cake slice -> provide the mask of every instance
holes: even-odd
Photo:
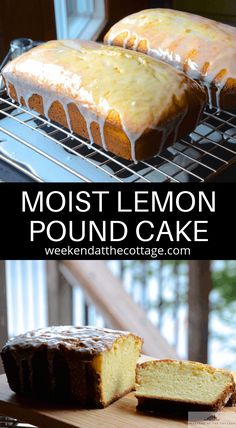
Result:
[[[236,406],[236,372],[231,372],[233,376],[235,383],[235,389],[229,400],[226,405],[227,406],[229,407]]]
[[[9,340],[1,352],[2,358],[10,388],[18,394],[38,397],[44,399],[50,399],[76,402],[82,407],[105,407],[115,400],[134,389],[136,364],[142,347],[142,339],[134,334],[128,332],[92,327],[59,326],[32,331]]]
[[[185,414],[191,411],[218,411],[222,409],[231,397],[235,390],[235,384],[233,376],[229,371],[221,369],[216,369],[208,365],[189,361],[165,360],[154,360],[145,362],[137,366],[136,379],[136,391],[135,395],[138,400],[137,409],[171,414],[176,413]]]

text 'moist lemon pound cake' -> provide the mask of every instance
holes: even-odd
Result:
[[[136,384],[136,390],[135,395],[138,400],[137,409],[156,412],[173,413],[181,413],[185,414],[191,411],[219,411],[226,405],[235,391],[235,384],[233,376],[229,371],[221,369],[216,369],[208,365],[189,361],[165,360],[154,360],[145,362],[137,365]]]
[[[206,101],[205,91],[198,84],[181,72],[166,64],[140,53],[117,47],[103,45],[93,42],[74,40],[58,40],[45,43],[23,54],[7,64],[2,71],[8,93],[12,99],[60,124],[111,152],[126,159],[135,161],[149,158],[157,154],[177,139],[194,130]]]
[[[71,401],[77,402],[79,406],[88,407],[105,407],[130,391],[134,388],[136,364],[141,351],[142,343],[141,338],[129,332],[91,327],[59,326],[32,331],[9,340],[1,352],[2,359],[9,384],[12,390],[18,394],[45,399],[61,400],[66,402]]]
[[[155,58],[160,59],[183,71],[189,76],[200,81],[205,87],[208,94],[209,104],[221,108],[236,108],[236,28],[207,18],[185,12],[162,8],[142,10],[123,19],[114,25],[105,37],[105,43],[143,52]]]

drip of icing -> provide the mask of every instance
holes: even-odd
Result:
[[[158,153],[159,154],[163,151],[165,143],[169,135],[173,132],[174,128],[174,123],[171,123],[170,121],[169,127],[159,127],[157,128],[162,134],[160,146]],[[174,140],[173,143],[175,140],[174,138]]]
[[[175,131],[173,139],[173,145],[177,140],[178,134],[180,125],[183,123],[185,117],[187,116],[188,112],[188,105],[181,115],[181,118],[179,122],[175,128]],[[198,116],[196,119],[196,125],[197,125],[199,121],[199,117]],[[199,116],[200,116],[201,112],[199,112]]]
[[[32,354],[31,357],[30,357],[28,362],[29,372],[29,379],[30,383],[31,391],[33,391],[33,368],[32,364],[33,356]]]
[[[139,135],[135,134],[137,133],[133,133],[127,128],[123,122],[123,127],[124,131],[130,142],[131,152],[131,157],[135,164],[137,163],[136,154],[136,141],[141,137],[142,133],[141,131]]]
[[[217,111],[220,112],[220,104],[221,92],[229,78],[236,79],[236,28],[202,17],[184,12],[165,9],[146,10],[136,13],[120,21],[113,26],[105,38],[105,42],[111,45],[115,44],[114,40],[123,33],[127,33],[131,38],[136,37],[134,46],[131,48],[136,50],[138,46],[137,40],[144,40],[147,45],[147,54],[159,59],[172,65],[178,69],[183,69],[189,77],[199,80],[207,89],[209,101],[209,107],[213,108],[212,95],[212,87],[217,85],[216,98],[216,103]],[[222,70],[226,70],[226,74],[219,78],[221,74]],[[128,41],[126,37],[125,45]]]
[[[92,145],[94,144],[93,137],[91,129],[91,125],[93,121],[94,123],[95,118],[87,109],[81,106],[80,105],[79,110],[80,112],[84,118],[86,123],[86,126],[89,138],[90,144]]]
[[[162,135],[160,147],[158,154],[160,154],[163,150],[165,142],[167,138],[167,130],[163,128],[163,129],[160,128],[161,132],[162,131]]]
[[[83,115],[84,119],[85,118],[87,130],[88,132],[90,144],[92,145],[94,144],[93,137],[91,129],[91,124],[93,121],[94,120],[90,117],[84,114]]]
[[[23,392],[24,381],[23,370],[23,359],[21,359],[18,364],[19,370],[20,383],[21,391]]]
[[[71,133],[72,131],[70,119],[70,117],[68,109],[68,105],[65,103],[61,104],[63,105],[63,108],[65,112],[66,116],[67,124],[69,126],[67,126]]]
[[[217,113],[220,113],[221,110],[220,105],[220,99],[221,91],[223,87],[224,86],[218,86],[217,90],[216,91],[216,101]]]
[[[55,384],[54,367],[53,365],[54,353],[52,349],[48,348],[47,353],[48,368],[49,374],[49,385],[52,395],[55,389]]]
[[[123,48],[126,48],[128,41],[130,37],[130,32],[127,32],[127,36],[124,40],[123,44]]]
[[[76,105],[85,120],[90,141],[94,143],[91,128],[92,121],[98,123],[103,149],[107,150],[104,132],[104,128],[109,112],[113,110],[119,115],[123,129],[130,141],[132,159],[136,162],[136,142],[147,128],[158,127],[158,122],[164,112],[172,103],[173,94],[178,98],[183,97],[188,84],[184,82],[182,73],[177,72],[164,63],[155,61],[143,54],[124,50],[121,48],[105,47],[93,42],[63,41],[53,41],[40,46],[15,59],[4,68],[3,73],[6,81],[14,85],[19,100],[23,97],[28,108],[30,97],[34,94],[40,95],[43,100],[44,114],[48,118],[50,108],[53,102],[57,101],[62,104],[70,131],[71,126],[68,108],[68,104],[72,102]],[[138,46],[139,38],[137,34],[135,47]],[[163,133],[161,145],[165,143]],[[175,121],[176,127],[180,124]]]
[[[205,106],[202,106],[202,109],[200,109],[198,115],[196,115],[195,129],[197,127],[200,121],[203,110]]]
[[[204,86],[206,87],[208,95],[208,100],[210,110],[211,109],[213,108],[212,97],[211,86],[208,82],[204,81]]]
[[[49,120],[49,111],[53,101],[53,100],[49,98],[51,97],[44,96],[43,99],[43,103],[44,113],[45,117]],[[29,99],[31,95],[28,97],[28,101]]]
[[[17,351],[16,353],[14,349],[12,352],[11,350],[11,356],[13,357],[18,368],[20,385],[21,392],[23,392],[24,384],[23,366],[23,362],[27,362],[28,367],[29,371],[29,382],[31,390],[32,392],[33,388],[33,374],[32,361],[34,354],[34,350],[32,350],[32,354],[29,356],[27,352],[27,350],[21,350],[21,351],[20,355],[17,355]]]
[[[10,91],[9,84],[8,80],[5,80],[6,84],[6,91],[11,100],[11,101],[14,105],[15,101],[11,96]]]
[[[18,365],[19,374],[20,384],[21,392],[23,392],[23,383],[24,385],[23,378],[23,359],[16,360],[18,359],[15,356],[15,360],[17,367]]]
[[[100,133],[102,144],[103,149],[106,151],[107,151],[107,146],[106,144],[104,131],[105,121],[103,118],[97,118],[97,121],[99,125]]]
[[[140,39],[138,35],[136,34],[134,35],[135,39],[134,44],[133,43],[132,49],[136,51],[138,47],[139,42],[140,44]]]
[[[220,113],[221,109],[220,102],[221,92],[225,85],[227,81],[227,78],[226,78],[223,80],[219,83],[218,82],[216,93],[216,101],[217,113]]]

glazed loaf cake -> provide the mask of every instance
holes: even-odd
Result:
[[[171,414],[176,413],[184,415],[191,411],[218,411],[222,409],[230,399],[235,391],[235,383],[232,374],[226,370],[216,369],[208,365],[189,361],[165,360],[154,360],[145,362],[137,366],[136,383],[136,396],[138,400],[137,409]]]
[[[178,69],[182,70],[189,76],[200,81],[205,87],[208,94],[209,104],[221,108],[236,108],[236,28],[205,18],[189,13],[161,8],[139,11],[123,19],[112,27],[105,37],[105,43],[143,52],[170,64]]]
[[[170,66],[140,53],[127,51],[121,48],[104,46],[94,42],[65,40],[61,41],[51,41],[37,47],[22,55],[6,65],[2,72],[8,92],[12,99],[32,109],[119,156],[129,160],[138,160],[150,158],[172,143],[178,138],[192,131],[196,125],[206,101],[205,93],[198,84]]]
[[[133,389],[135,382],[135,370],[137,361],[141,351],[142,343],[141,338],[131,333],[127,332],[91,327],[80,327],[66,326],[64,327],[53,327],[32,331],[9,340],[1,352],[2,359],[9,384],[11,389],[18,394],[53,400],[74,401],[80,406],[87,407],[104,407]]]

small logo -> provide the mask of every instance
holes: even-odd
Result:
[[[234,427],[236,428],[236,413],[235,411],[233,412],[189,412],[188,415],[188,424],[189,426],[193,426],[196,428],[202,428],[206,427],[213,428],[217,427],[221,428]]]

